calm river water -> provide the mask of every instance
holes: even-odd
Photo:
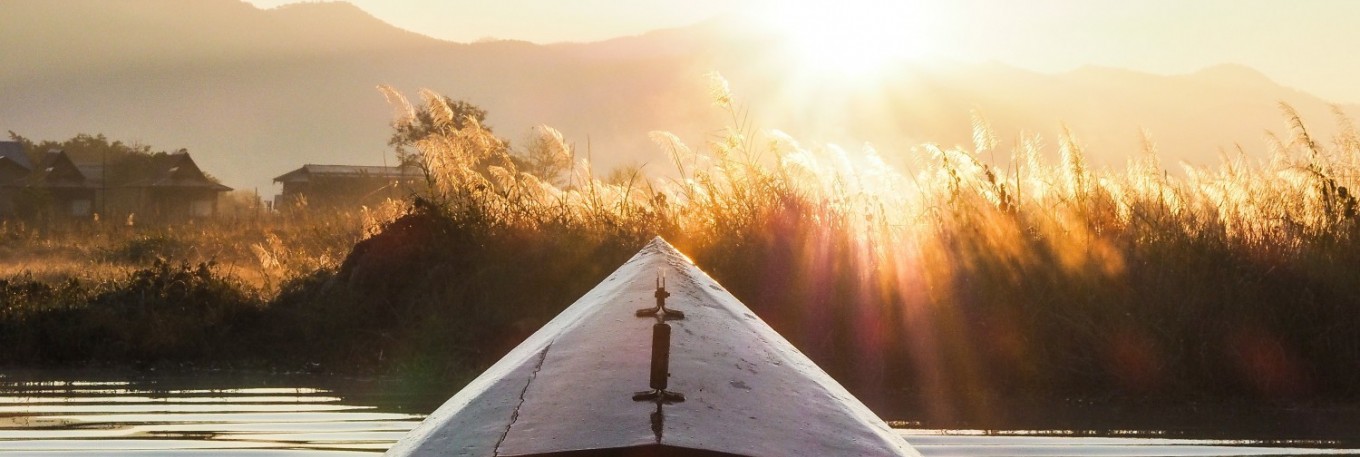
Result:
[[[334,456],[380,454],[444,400],[397,383],[304,376],[254,376],[235,374],[208,373],[118,376],[25,371],[0,373],[0,452],[9,455],[64,456]],[[1247,435],[1230,441],[1156,437],[1157,431],[1125,432],[1116,437],[1067,436],[1057,431],[1026,432],[904,429],[900,432],[925,456],[1203,456],[1360,454],[1360,449],[1337,441],[1261,441]]]

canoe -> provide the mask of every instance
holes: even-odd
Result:
[[[388,451],[387,456],[918,456],[917,452],[869,409],[680,252],[658,236],[612,274],[448,400]]]

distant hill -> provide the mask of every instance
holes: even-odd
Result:
[[[557,127],[601,168],[637,162],[665,171],[667,162],[646,137],[649,130],[671,130],[697,145],[724,123],[710,102],[705,74],[716,69],[728,77],[739,100],[750,107],[757,127],[782,129],[808,142],[833,141],[850,146],[870,140],[888,155],[922,141],[964,145],[970,140],[970,111],[986,115],[1003,139],[1024,128],[1052,137],[1061,122],[1071,125],[1100,163],[1119,163],[1138,146],[1139,127],[1150,129],[1167,158],[1209,163],[1221,147],[1237,142],[1259,152],[1263,131],[1283,127],[1275,103],[1291,102],[1325,138],[1333,124],[1326,101],[1280,85],[1245,67],[1217,66],[1189,75],[1164,76],[1095,67],[1052,76],[994,64],[903,65],[881,84],[847,93],[802,87],[790,98],[788,83],[800,70],[770,57],[770,39],[725,20],[595,43],[540,45],[506,40],[460,45],[399,30],[346,3],[307,3],[265,10],[234,0],[5,0],[0,9],[0,130],[12,130],[34,139],[65,139],[77,133],[104,133],[111,138],[148,143],[159,149],[188,148],[203,168],[231,186],[274,194],[270,179],[304,163],[380,164],[391,159],[386,146],[392,112],[374,86],[388,83],[412,95],[422,86],[478,104],[490,112],[488,123],[514,144],[539,123]]]

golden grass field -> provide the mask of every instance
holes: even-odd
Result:
[[[986,414],[988,405],[1013,393],[1064,396],[1241,397],[1277,400],[1354,398],[1360,385],[1360,246],[1354,189],[1360,176],[1360,134],[1348,118],[1336,139],[1313,138],[1292,108],[1281,106],[1285,130],[1269,138],[1270,156],[1256,158],[1228,149],[1217,166],[1174,166],[1164,163],[1150,135],[1122,169],[1089,167],[1078,135],[1001,137],[978,118],[971,147],[920,146],[909,151],[855,151],[800,144],[788,135],[751,128],[720,83],[713,97],[733,123],[700,148],[661,131],[651,135],[674,159],[666,170],[626,169],[600,176],[550,127],[516,150],[472,119],[455,122],[446,98],[430,92],[415,106],[390,89],[386,94],[414,120],[424,110],[433,124],[405,157],[425,169],[429,186],[409,199],[347,213],[287,212],[251,221],[168,228],[87,227],[57,234],[7,225],[0,261],[10,301],[0,318],[12,355],[1,363],[163,363],[323,366],[330,370],[393,372],[468,379],[599,281],[651,237],[662,234],[866,402],[912,402],[940,417]],[[34,292],[31,283],[53,284],[72,277],[99,284],[92,293]],[[178,317],[156,325],[188,331],[156,333],[140,326],[152,308]],[[110,347],[82,344],[81,329],[123,342]],[[156,258],[187,262],[182,269],[148,265]]]

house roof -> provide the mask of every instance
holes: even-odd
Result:
[[[663,455],[812,456],[835,455],[920,456],[914,449],[844,388],[673,247],[658,237],[591,291],[586,294],[446,402],[388,451],[388,456],[474,455],[560,455],[574,451],[628,450]],[[637,317],[636,310],[654,306],[657,274],[666,276],[667,308],[684,312],[682,320],[672,320],[667,390],[684,395],[683,401],[668,404],[634,399],[635,393],[648,390],[654,317]]]
[[[232,188],[213,181],[200,169],[187,152],[177,152],[166,156],[154,162],[154,174],[147,179],[127,184],[126,187],[172,188],[192,188],[207,189],[224,192],[232,190]]]
[[[100,185],[104,182],[105,176],[105,167],[101,165],[83,164],[75,164],[76,168],[80,171],[83,176],[93,184]]]
[[[313,177],[342,178],[374,178],[411,179],[419,178],[423,176],[422,172],[416,167],[404,166],[368,166],[307,164],[302,167],[274,178],[274,182],[288,183],[293,182],[308,182]]]
[[[33,170],[33,165],[29,157],[25,152],[21,143],[13,141],[0,141],[0,161],[7,161],[28,170]]]
[[[0,143],[0,186],[10,187],[14,182],[21,180],[26,176],[30,174],[32,170],[32,164],[26,153],[24,152],[21,144],[17,142],[4,141]]]
[[[40,159],[39,164],[30,175],[9,184],[9,186],[22,186],[55,189],[95,189],[100,187],[99,183],[89,178],[79,167],[75,165],[64,151],[57,149],[46,151]]]

